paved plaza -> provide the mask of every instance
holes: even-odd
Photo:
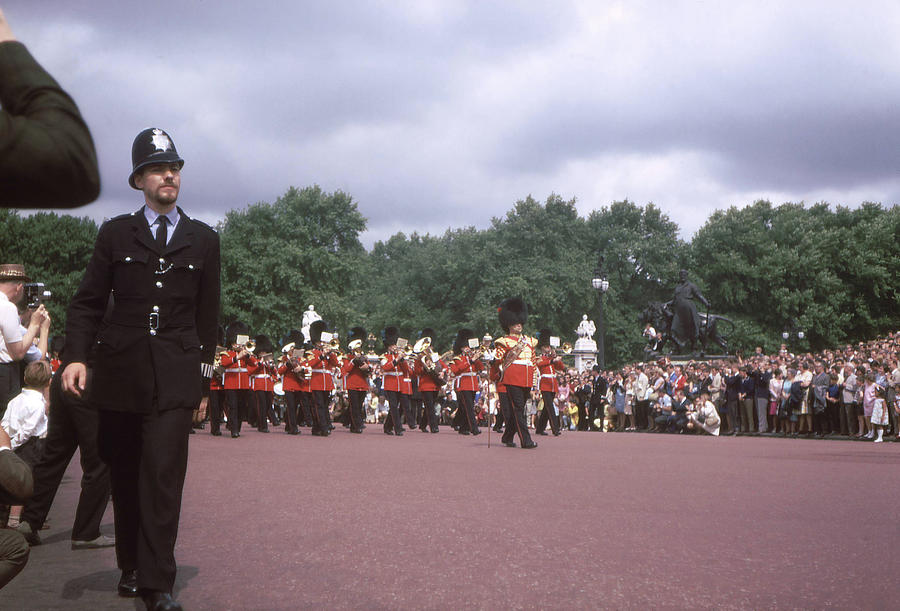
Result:
[[[497,435],[461,436],[446,427],[437,435],[408,431],[402,438],[388,437],[372,424],[361,436],[340,427],[328,438],[247,431],[239,439],[213,438],[204,430],[193,436],[178,545],[177,599],[188,609],[362,609],[825,608],[865,609],[896,608],[894,583],[900,570],[898,520],[900,443],[890,443],[569,432],[560,437],[537,437],[541,447],[528,451],[503,447]],[[41,532],[44,544],[34,548],[26,569],[0,593],[0,609],[143,609],[137,601],[117,598],[114,550],[70,551],[69,540],[81,469],[73,462],[50,514],[51,528]],[[104,520],[103,532],[112,534],[112,509]]]

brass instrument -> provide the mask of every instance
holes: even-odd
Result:
[[[432,343],[431,337],[426,336],[419,339],[414,345],[411,351],[416,354],[420,354],[428,350],[430,351],[430,347]]]
[[[255,351],[256,347],[256,343],[253,339],[249,339],[241,346],[245,351],[251,354]]]
[[[572,353],[573,349],[573,345],[569,342],[564,342],[561,347],[563,352],[563,354],[568,355]]]

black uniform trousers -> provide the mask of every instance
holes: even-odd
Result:
[[[426,430],[426,422],[432,434],[439,432],[439,415],[436,409],[437,391],[421,391],[422,397],[422,401],[424,405],[421,430]]]
[[[463,410],[464,422],[464,426],[460,426],[460,431],[467,430],[476,435],[480,433],[477,422],[474,410],[476,392],[469,390],[456,390],[459,406],[458,410]]]
[[[511,385],[506,385],[508,398],[510,405],[510,418],[503,435],[502,440],[503,443],[509,443],[513,441],[514,436],[518,436],[522,447],[530,446],[533,442],[528,429],[525,414],[525,405],[530,393],[530,388]]]
[[[0,363],[0,417],[2,417],[6,410],[9,401],[21,392],[21,368],[19,362],[12,362],[10,363]]]
[[[189,436],[192,425],[192,410],[184,408],[158,411],[154,400],[152,413],[147,414],[99,410],[99,454],[110,469],[115,520],[117,564],[122,571],[137,570],[137,583],[139,588],[171,593],[176,574],[174,550],[177,537],[183,486],[187,465]]]
[[[329,411],[330,395],[330,391],[318,390],[312,391],[313,405],[313,424],[312,426],[313,432],[326,435],[330,434],[331,428],[331,421]]]
[[[255,404],[257,423],[257,430],[268,432],[268,421],[270,416],[270,412],[274,415],[274,406],[273,408],[274,394],[272,391],[265,391],[259,390],[252,391],[255,399]]]
[[[225,393],[228,412],[228,425],[233,435],[241,432],[242,420],[249,412],[249,408],[252,398],[250,389],[225,389]]]
[[[401,402],[404,402],[404,409],[409,397],[398,391],[386,390],[385,394],[388,401],[389,411],[384,423],[383,429],[386,434],[394,433],[395,434],[403,434],[403,429],[400,414]]]
[[[543,433],[549,420],[551,430],[554,435],[559,435],[560,431],[560,427],[559,416],[554,405],[555,393],[547,391],[541,391],[543,402],[543,408],[537,419],[536,429],[537,433]]]
[[[208,398],[208,407],[210,422],[210,429],[211,433],[219,433],[221,425],[224,405],[225,401],[225,390],[210,390]]]
[[[299,434],[299,430],[297,421],[298,411],[301,401],[301,395],[304,394],[299,391],[286,390],[284,395],[285,399],[285,432],[289,434]]]
[[[581,431],[585,431],[589,430],[592,420],[589,416],[588,412],[589,410],[589,406],[587,400],[582,397],[576,397],[576,403],[578,410],[578,419],[577,430]]]
[[[98,452],[98,412],[83,400],[63,393],[61,389],[61,375],[56,375],[51,382],[48,427],[43,454],[33,468],[34,496],[25,504],[20,520],[29,524],[34,531],[40,530],[44,524],[66,469],[77,448],[80,452],[80,461],[82,469],[81,488],[71,538],[77,541],[90,541],[100,536],[100,525],[110,497],[110,479],[109,468],[101,459]]]
[[[498,392],[498,400],[499,408],[497,416],[497,424],[494,429],[498,432],[501,432],[501,427],[505,425],[504,434],[512,425],[512,412],[508,394],[505,392]]]
[[[350,427],[351,431],[362,431],[364,425],[365,419],[364,402],[367,391],[356,389],[348,389],[348,395],[350,406],[349,405]]]

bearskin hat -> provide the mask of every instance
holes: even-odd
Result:
[[[274,347],[269,337],[263,334],[259,334],[253,339],[256,343],[256,347],[255,352],[257,355],[264,354],[272,354],[274,351]]]
[[[249,335],[250,331],[248,325],[241,321],[233,321],[225,330],[226,347],[230,347],[236,343],[236,337],[239,335]]]
[[[506,298],[498,307],[499,321],[504,331],[508,332],[510,327],[515,324],[526,324],[528,316],[528,309],[526,304],[520,297]]]
[[[358,339],[364,341],[366,340],[367,336],[366,330],[360,326],[355,326],[350,329],[348,333],[348,342]]]
[[[317,320],[312,322],[309,328],[310,340],[311,343],[314,344],[318,343],[321,339],[321,334],[327,330],[327,324],[322,320]]]
[[[395,326],[388,326],[383,329],[382,333],[382,337],[383,345],[386,350],[391,346],[396,344],[399,336],[399,329]]]
[[[547,328],[543,328],[538,331],[537,338],[538,342],[537,345],[538,347],[549,346],[550,344],[551,331]]]
[[[453,352],[458,355],[462,350],[462,348],[466,347],[469,339],[476,337],[474,332],[470,329],[466,328],[462,328],[458,330],[453,346]]]

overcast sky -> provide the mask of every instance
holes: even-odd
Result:
[[[77,101],[95,137],[103,183],[100,200],[75,212],[100,219],[136,209],[142,200],[127,184],[132,139],[149,125],[168,130],[186,163],[179,202],[189,214],[214,224],[228,210],[279,197],[290,186],[315,185],[351,193],[368,222],[365,246],[399,231],[441,233],[449,227],[484,226],[529,194],[541,200],[552,192],[577,200],[582,215],[625,197],[642,205],[652,201],[675,220],[688,240],[712,211],[757,200],[823,202],[854,207],[867,200],[892,205],[900,199],[900,2],[827,2],[673,2],[422,0],[406,2],[251,2],[184,0],[172,3],[120,0],[0,0],[14,32]]]

